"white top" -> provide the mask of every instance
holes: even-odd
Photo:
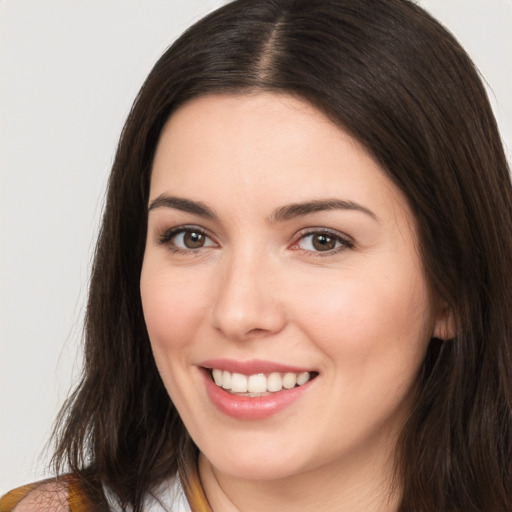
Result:
[[[148,494],[144,500],[144,512],[191,512],[191,510],[178,477],[175,477],[163,483],[159,486],[153,494]],[[105,495],[107,499],[111,512],[123,512],[115,494],[106,486],[104,486]]]

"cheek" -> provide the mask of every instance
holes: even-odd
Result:
[[[355,439],[370,431],[377,433],[386,422],[392,425],[401,423],[409,410],[413,387],[427,347],[432,325],[430,301],[426,286],[422,279],[417,279],[416,274],[405,271],[402,278],[398,272],[391,280],[382,274],[370,272],[366,275],[354,272],[336,279],[336,285],[326,282],[313,293],[312,289],[300,296],[296,312],[301,319],[301,329],[325,356],[323,370],[330,393],[329,401],[340,405],[326,410],[320,406],[315,415],[326,414],[324,437],[330,439],[332,448],[340,443],[338,432],[345,428],[346,439]],[[346,418],[351,418],[351,422],[347,425]],[[340,425],[333,429],[328,425]]]
[[[354,361],[374,367],[385,362],[394,366],[412,360],[421,362],[432,328],[431,308],[427,287],[419,272],[403,270],[387,275],[377,272],[348,272],[319,286],[307,287],[307,293],[298,295],[297,304],[297,317],[312,341],[338,365],[346,366],[348,370],[355,369]]]
[[[170,272],[156,267],[145,261],[142,271],[140,285],[142,303],[145,320],[150,340],[156,357],[159,351],[171,351],[178,350],[189,342],[203,317],[207,308],[206,301],[201,302],[200,298],[204,296],[205,291],[201,286],[201,280],[181,277],[179,272]]]

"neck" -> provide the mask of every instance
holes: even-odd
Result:
[[[324,512],[397,512],[400,494],[393,484],[392,480],[393,470],[393,463],[390,456],[380,461],[377,456],[363,464],[357,460],[341,462],[337,461],[299,474],[272,480],[248,480],[224,473],[215,468],[201,453],[199,459],[199,471],[203,487],[213,512],[290,512],[300,510],[304,512],[316,512],[320,509]]]

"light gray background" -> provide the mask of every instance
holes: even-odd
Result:
[[[0,494],[17,485],[43,477],[48,459],[42,452],[56,414],[72,383],[76,381],[80,365],[79,344],[90,263],[105,185],[122,125],[135,95],[155,60],[180,32],[212,8],[225,2],[216,0],[2,0],[0,8]],[[457,36],[484,74],[510,159],[512,147],[512,0],[428,0],[420,1]]]

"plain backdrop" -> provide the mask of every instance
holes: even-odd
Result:
[[[44,476],[49,455],[43,453],[55,415],[79,374],[81,328],[91,258],[101,210],[105,185],[121,128],[138,89],[157,58],[187,26],[224,1],[217,0],[0,0],[0,492]],[[512,0],[425,0],[420,2],[452,31],[474,59],[485,78],[510,160],[512,149]]]

